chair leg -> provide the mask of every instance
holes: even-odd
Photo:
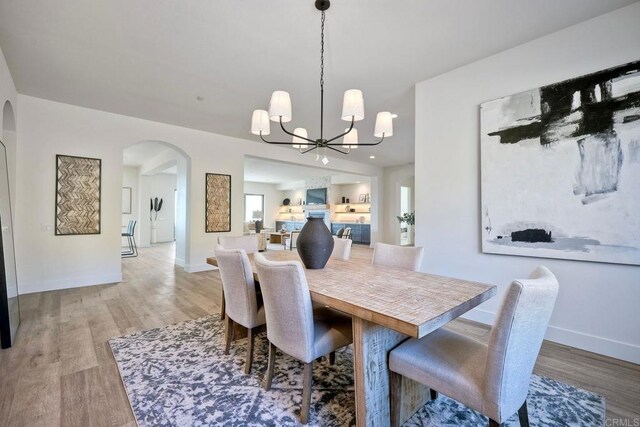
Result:
[[[268,364],[267,371],[265,376],[265,380],[264,387],[266,391],[270,391],[274,371],[276,356],[276,349],[275,345],[269,342],[269,347]]]
[[[430,396],[431,400],[434,400],[438,398],[438,392],[436,390],[432,389],[430,389]]]
[[[138,256],[138,254],[137,245],[135,240],[135,236],[132,235],[131,238],[132,238],[133,246],[133,250],[135,255],[132,256],[136,257]]]
[[[229,353],[231,342],[233,339],[234,329],[233,320],[229,317],[227,315],[225,323],[225,347],[224,354],[228,356]]]
[[[220,314],[221,320],[225,319],[226,315],[226,308],[225,301],[224,290],[222,290],[220,306],[221,308],[221,316]]]
[[[518,411],[519,418],[520,424],[521,427],[529,427],[529,422],[527,404],[526,398],[523,404]]]
[[[329,361],[330,365],[334,365],[335,363],[336,356],[335,351],[329,354]]]
[[[308,422],[310,407],[311,394],[312,382],[312,378],[313,362],[309,362],[304,364],[303,379],[303,393],[301,407],[301,415],[300,420],[302,424],[306,424]]]
[[[248,341],[246,359],[244,372],[248,375],[251,372],[253,357],[254,348],[255,334],[254,328],[248,328]]]
[[[390,407],[390,423],[391,427],[400,427],[400,415],[402,403],[401,397],[402,391],[403,376],[393,371],[389,371],[390,377],[389,385]]]
[[[501,424],[492,419],[489,419],[489,427],[500,427],[501,425]]]

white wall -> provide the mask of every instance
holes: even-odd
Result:
[[[142,141],[162,141],[172,144],[190,158],[190,168],[186,178],[190,183],[190,190],[186,195],[189,221],[186,232],[190,239],[189,245],[184,248],[184,269],[189,272],[207,269],[206,257],[212,256],[218,234],[242,234],[242,212],[244,188],[244,157],[248,155],[315,166],[314,157],[302,156],[293,150],[145,120],[19,95],[18,99],[20,114],[18,132],[21,148],[19,152],[18,193],[28,195],[17,199],[16,247],[18,259],[18,271],[24,293],[121,281],[120,237],[121,223],[122,152],[126,147]],[[41,232],[41,225],[54,225],[55,154],[69,154],[102,159],[102,231],[100,235],[74,236],[53,236],[53,230]],[[206,172],[232,174],[232,229],[230,233],[204,233],[205,177]],[[380,168],[336,158],[331,160],[334,169],[372,176],[382,173]]]
[[[252,182],[244,181],[244,194],[260,194],[264,195],[264,215],[263,219],[265,227],[275,228],[275,223],[278,212],[284,198],[284,192],[278,189],[276,184]]]
[[[400,190],[401,186],[405,186],[414,188],[414,179],[416,168],[414,164],[410,164],[401,166],[384,168],[384,197],[385,201],[383,209],[383,242],[391,244],[400,244],[400,225],[395,216],[401,215],[400,208],[400,203],[401,199]],[[411,193],[415,194],[416,190]],[[421,191],[419,187],[417,191]]]
[[[479,105],[486,101],[640,59],[640,2],[627,7],[571,27],[420,83],[416,87],[416,216],[417,244],[425,246],[424,271],[492,283],[499,285],[499,295],[469,314],[470,318],[486,322],[492,321],[500,300],[511,279],[527,276],[537,265],[544,264],[556,274],[560,283],[560,292],[547,335],[548,339],[640,364],[640,267],[636,266],[482,254],[480,239]]]

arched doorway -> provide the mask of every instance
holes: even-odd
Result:
[[[166,141],[147,140],[128,145],[123,151],[123,205],[125,201],[124,192],[126,188],[131,188],[131,210],[129,214],[123,208],[122,219],[124,227],[130,219],[137,220],[136,239],[140,248],[148,247],[154,244],[175,241],[175,264],[182,267],[189,265],[190,255],[190,194],[191,158],[180,148]],[[150,205],[156,198],[163,201],[160,211],[155,211]]]

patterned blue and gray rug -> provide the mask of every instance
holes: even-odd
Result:
[[[209,426],[214,425],[237,426],[297,426],[302,390],[302,365],[286,355],[278,354],[272,390],[265,392],[261,386],[267,362],[266,334],[260,334],[256,340],[253,369],[250,375],[243,374],[246,339],[234,343],[228,357],[223,354],[223,324],[217,315],[109,340],[135,416],[140,426]],[[531,426],[604,426],[605,406],[601,396],[546,378],[533,375],[528,398]],[[314,364],[314,381],[309,426],[347,426],[355,424],[351,347],[337,353],[337,363],[331,367],[325,359]],[[404,425],[412,426],[487,426],[487,418],[442,395],[437,400],[429,402]],[[519,426],[516,414],[506,425]]]

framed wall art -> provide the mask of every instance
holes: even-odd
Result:
[[[482,252],[640,265],[640,61],[623,65],[487,102],[481,105],[481,139]]]
[[[100,234],[101,230],[101,159],[88,158],[64,155],[56,155],[56,187],[55,210],[55,235],[75,235]]]
[[[231,176],[223,174],[206,173],[206,189],[205,198],[206,202],[205,211],[205,230],[207,233],[214,232],[227,232],[231,231]]]

